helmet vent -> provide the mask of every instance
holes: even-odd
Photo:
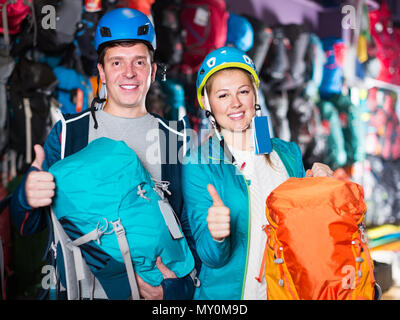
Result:
[[[111,37],[111,30],[107,27],[101,27],[100,29],[100,33],[102,37]]]
[[[145,25],[141,25],[143,26],[138,27],[137,35],[139,36],[148,34],[149,29],[149,25],[147,24]]]

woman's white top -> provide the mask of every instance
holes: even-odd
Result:
[[[267,298],[267,288],[264,275],[261,282],[259,282],[254,278],[258,277],[263,256],[267,237],[263,227],[268,223],[265,212],[266,200],[271,191],[289,178],[284,165],[275,151],[271,151],[270,158],[272,160],[273,168],[268,164],[265,155],[256,155],[252,150],[245,151],[234,148],[230,146],[229,148],[236,160],[240,169],[245,162],[242,172],[245,178],[250,181],[249,185],[250,199],[250,243],[249,248],[247,270],[245,282],[244,295],[244,300],[262,300]]]

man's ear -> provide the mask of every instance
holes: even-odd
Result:
[[[152,64],[151,78],[151,82],[152,84],[155,80],[157,69],[157,65],[154,61]]]
[[[99,63],[98,62],[97,66],[99,73],[100,79],[102,83],[106,83],[106,79],[103,65]]]

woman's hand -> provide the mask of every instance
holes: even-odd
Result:
[[[206,187],[213,201],[213,205],[208,209],[208,214],[207,218],[208,228],[213,239],[217,241],[220,241],[230,235],[230,209],[225,206],[219,195],[217,191],[213,185],[210,184]]]
[[[322,163],[315,162],[312,167],[312,168],[307,170],[306,175],[306,177],[333,177],[333,172],[328,165],[326,165]]]

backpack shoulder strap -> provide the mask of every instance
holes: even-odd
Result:
[[[54,239],[56,245],[60,244],[62,252],[64,265],[64,269],[66,282],[67,296],[68,300],[78,300],[80,295],[79,292],[79,285],[77,277],[75,270],[74,255],[72,251],[67,246],[71,241],[65,232],[63,228],[51,208],[51,218],[53,226],[54,232]]]
[[[89,134],[89,130],[90,110],[88,109],[80,113],[71,115],[67,114],[63,115],[62,120],[61,151],[61,159],[67,156],[77,152],[84,148],[88,144]]]
[[[51,219],[54,232],[54,239],[56,247],[59,243],[61,247],[63,258],[66,283],[67,296],[68,300],[77,300],[81,298],[88,298],[92,300],[93,298],[102,299],[108,299],[106,294],[99,281],[94,276],[90,270],[82,256],[81,250],[79,248],[68,236],[65,232],[60,222],[59,222],[52,209],[51,210]]]

